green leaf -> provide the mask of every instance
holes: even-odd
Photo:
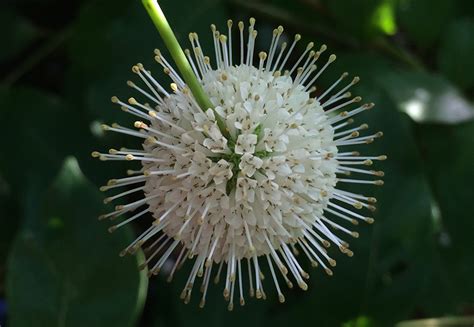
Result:
[[[43,208],[39,221],[25,226],[17,238],[10,254],[7,275],[7,295],[9,306],[9,325],[14,327],[33,326],[134,326],[144,302],[147,282],[146,276],[138,271],[138,265],[144,255],[122,259],[118,256],[119,251],[129,244],[133,238],[131,231],[125,228],[110,236],[95,218],[104,209],[98,192],[83,176],[75,159],[68,158],[50,190],[44,195]]]
[[[67,123],[63,118],[68,113],[68,109],[59,98],[33,89],[17,87],[19,88],[0,88],[0,120],[5,123],[2,127],[3,134],[9,137],[0,137],[0,146],[3,152],[8,153],[10,160],[0,160],[0,170],[7,182],[17,194],[23,194],[29,184],[36,183],[44,186],[49,184],[59,168],[67,150],[71,145],[68,141],[69,131]]]
[[[379,77],[380,84],[384,86],[386,90],[397,104],[399,109],[408,114],[414,121],[422,123],[433,123],[454,124],[470,120],[474,117],[474,107],[462,96],[458,90],[441,76],[426,73],[408,72],[396,72]]]
[[[452,81],[458,85],[461,89],[469,89],[474,87],[474,76],[472,73],[474,70],[474,41],[473,37],[474,33],[474,19],[463,19],[455,22],[450,25],[445,32],[442,40],[438,56],[438,65],[441,71]]]
[[[448,296],[458,303],[474,303],[474,284],[464,282],[471,279],[474,274],[474,264],[471,259],[474,246],[472,240],[472,232],[474,228],[474,221],[472,217],[472,201],[474,197],[474,191],[471,184],[474,179],[474,170],[472,169],[474,160],[474,122],[471,122],[455,126],[419,126],[418,131],[420,146],[427,168],[434,194],[440,209],[440,232],[438,241],[436,245],[441,265],[441,273],[445,278],[445,283],[449,291]],[[463,308],[457,308],[460,312]],[[446,276],[450,277],[446,281]]]
[[[400,0],[398,8],[398,18],[401,28],[414,42],[418,47],[427,48],[435,43],[438,39],[446,23],[448,23],[455,13],[454,1],[448,0],[440,0],[436,1],[428,0]]]
[[[25,18],[21,16],[16,12],[8,7],[4,7],[0,12],[0,38],[2,41],[3,46],[0,52],[0,62],[9,59],[18,53],[22,51],[38,36],[38,32],[34,26]]]
[[[470,17],[474,16],[474,3],[470,0],[456,0],[457,17]]]

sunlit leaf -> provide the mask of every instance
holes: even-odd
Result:
[[[436,123],[453,124],[470,120],[474,117],[474,108],[460,93],[457,89],[442,77],[425,73],[409,72],[397,72],[380,77],[380,82],[385,88],[392,98],[397,104],[400,110],[407,113],[414,121],[426,123],[429,122]]]
[[[373,24],[377,27],[384,33],[390,35],[394,35],[397,31],[397,27],[395,14],[394,1],[386,0],[379,5],[375,11],[372,18]]]
[[[372,323],[370,318],[365,316],[361,316],[359,317],[343,324],[342,327],[369,327],[373,326],[373,323]]]
[[[362,39],[369,39],[380,34],[393,34],[396,30],[396,24],[393,11],[393,1],[387,0],[359,0],[355,1],[335,0],[327,0],[323,2],[328,6],[331,15],[336,19],[338,25],[336,28],[342,27],[344,32]]]
[[[406,321],[401,322],[395,325],[398,327],[451,327],[470,326],[474,325],[474,317],[470,316],[471,317],[451,317],[439,318],[425,319]]]

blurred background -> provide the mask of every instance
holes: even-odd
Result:
[[[322,90],[345,71],[363,78],[355,92],[377,107],[357,120],[368,123],[373,131],[384,130],[385,137],[363,150],[375,154],[387,154],[389,159],[377,167],[386,171],[385,186],[374,191],[379,204],[374,225],[357,227],[361,237],[351,243],[356,256],[340,258],[332,278],[317,270],[311,271],[310,289],[306,292],[295,289],[286,291],[287,302],[282,306],[273,295],[265,301],[248,300],[246,306],[229,313],[220,287],[213,287],[206,307],[199,310],[197,297],[185,306],[178,298],[188,272],[186,267],[171,284],[162,275],[148,280],[137,268],[144,255],[122,258],[117,255],[143,227],[138,224],[109,235],[107,223],[97,221],[96,216],[109,210],[97,188],[111,178],[122,176],[129,166],[118,163],[103,163],[90,157],[91,151],[135,144],[135,140],[100,132],[100,123],[128,123],[132,120],[109,102],[112,95],[127,97],[134,95],[124,82],[132,78],[131,66],[140,61],[153,70],[153,48],[165,48],[139,0],[1,0],[0,11],[0,326],[174,326],[328,326],[361,327],[395,325],[403,321],[444,317],[407,326],[472,326],[474,313],[474,187],[474,2],[470,0],[227,0],[161,0],[161,4],[180,41],[187,46],[187,32],[197,31],[205,48],[212,44],[209,24],[214,23],[223,30],[228,17],[236,21],[256,17],[259,31],[257,49],[268,49],[272,28],[283,24],[288,39],[300,32],[306,42],[325,43],[339,58],[317,85]]]

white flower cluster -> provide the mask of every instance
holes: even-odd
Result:
[[[173,82],[169,93],[140,63],[132,68],[147,88],[127,82],[150,103],[141,103],[131,97],[126,103],[113,96],[112,101],[120,105],[123,110],[138,117],[135,130],[115,125],[103,128],[143,139],[143,149],[124,149],[92,154],[103,160],[137,160],[142,162],[141,170],[129,171],[130,177],[111,180],[103,190],[127,187],[126,191],[105,200],[110,201],[137,192],[143,192],[144,198],[118,207],[101,218],[114,218],[143,207],[138,213],[111,227],[112,231],[150,212],[155,220],[124,252],[133,252],[147,243],[150,255],[147,259],[150,274],[158,273],[169,259],[173,262],[170,279],[187,258],[195,258],[181,298],[188,302],[197,278],[203,277],[201,305],[204,305],[213,266],[218,265],[218,275],[225,274],[224,296],[229,302],[229,309],[233,308],[234,290],[238,289],[240,304],[244,303],[244,283],[248,283],[251,296],[266,297],[262,281],[263,265],[267,265],[280,300],[285,301],[278,278],[292,288],[292,278],[303,289],[307,289],[306,279],[310,276],[303,269],[294,253],[301,252],[315,266],[321,265],[330,276],[336,263],[328,254],[327,249],[332,243],[349,256],[353,254],[340,234],[358,237],[357,233],[342,226],[343,221],[358,225],[358,221],[370,222],[374,220],[356,211],[363,208],[374,210],[374,198],[341,190],[339,185],[346,183],[382,184],[381,180],[347,178],[351,172],[382,177],[382,172],[365,169],[374,160],[384,160],[386,156],[364,157],[357,152],[343,152],[347,146],[370,143],[382,133],[365,136],[358,135],[367,125],[346,129],[353,121],[351,117],[373,107],[373,104],[358,105],[360,97],[352,97],[348,89],[358,81],[357,77],[337,91],[333,91],[348,74],[344,73],[325,93],[312,97],[314,82],[335,58],[334,54],[319,68],[315,64],[326,47],[313,51],[313,43],[309,44],[292,66],[285,70],[287,62],[301,37],[296,35],[291,46],[279,42],[284,28],[275,29],[268,54],[260,51],[258,63],[253,65],[256,30],[252,19],[245,39],[243,22],[238,23],[240,38],[240,61],[234,63],[231,36],[232,21],[228,22],[229,41],[212,26],[215,49],[216,66],[212,66],[209,58],[204,56],[196,33],[190,33],[192,50],[185,53],[214,107],[202,111],[185,83],[157,49],[155,58]],[[354,103],[356,108],[344,110]]]

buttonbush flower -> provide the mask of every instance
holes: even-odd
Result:
[[[141,140],[142,146],[136,149],[112,149],[107,153],[94,152],[93,156],[103,160],[140,161],[140,169],[127,171],[129,176],[110,180],[102,191],[123,188],[122,192],[107,198],[106,203],[135,193],[144,195],[134,202],[117,205],[114,211],[100,217],[114,219],[129,216],[109,229],[113,231],[150,213],[155,221],[120,254],[132,253],[146,245],[149,275],[158,273],[168,261],[172,263],[168,269],[169,280],[187,259],[192,261],[189,276],[181,295],[185,302],[189,301],[195,284],[199,283],[202,294],[200,306],[204,306],[211,278],[223,280],[223,293],[231,311],[236,298],[243,306],[247,290],[251,297],[266,298],[263,279],[265,271],[265,286],[272,284],[280,301],[284,302],[283,285],[293,288],[294,283],[306,291],[309,274],[303,268],[300,258],[305,258],[315,267],[320,266],[330,276],[336,263],[327,249],[332,245],[348,256],[353,256],[346,237],[358,238],[358,233],[349,227],[360,222],[372,223],[374,219],[365,215],[364,210],[373,211],[376,198],[343,190],[347,184],[382,185],[383,172],[370,169],[373,161],[386,159],[385,155],[365,156],[353,150],[353,146],[368,144],[381,136],[381,132],[361,136],[367,125],[352,126],[354,116],[373,108],[373,103],[360,104],[362,98],[352,96],[348,89],[359,81],[358,77],[344,83],[349,74],[343,73],[326,91],[315,93],[315,82],[337,57],[333,54],[325,57],[325,44],[316,49],[311,41],[300,53],[298,44],[302,37],[298,34],[288,42],[282,42],[283,30],[281,26],[275,29],[268,51],[256,53],[256,38],[255,19],[251,18],[247,29],[241,21],[233,34],[233,21],[228,21],[225,35],[212,24],[211,29],[214,45],[213,59],[205,55],[197,33],[189,33],[190,49],[184,52],[203,94],[192,89],[159,50],[155,50],[155,58],[165,74],[161,76],[153,74],[140,63],[132,67],[138,81],[127,84],[136,91],[137,97],[124,100],[114,96],[111,101],[137,119],[133,128],[116,125],[103,125],[104,130],[125,134]],[[166,78],[171,80],[170,89],[164,85]]]

